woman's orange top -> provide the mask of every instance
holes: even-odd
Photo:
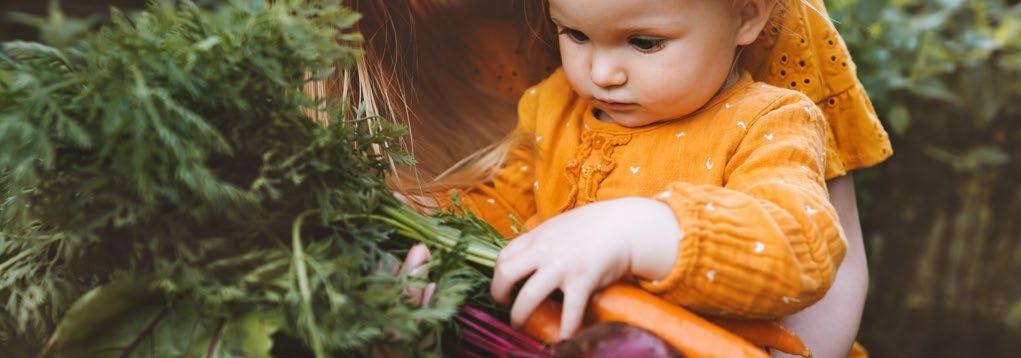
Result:
[[[743,51],[744,64],[757,80],[804,93],[822,109],[829,125],[828,137],[827,178],[839,177],[854,169],[869,167],[881,162],[894,154],[889,138],[880,122],[864,88],[857,77],[855,65],[850,56],[847,46],[829,18],[823,0],[785,0],[776,9],[759,39]]]
[[[754,318],[776,318],[796,312],[821,298],[831,284],[847,246],[835,212],[829,202],[825,183],[827,123],[817,106],[802,93],[753,81],[748,72],[733,86],[718,95],[700,110],[682,119],[631,129],[596,119],[591,105],[574,94],[561,69],[525,93],[520,101],[517,134],[528,137],[531,145],[516,148],[493,180],[460,193],[466,208],[508,236],[512,233],[513,215],[530,228],[560,213],[592,202],[628,196],[652,197],[671,206],[685,235],[680,244],[677,263],[669,276],[655,282],[642,282],[643,287],[675,303],[703,313]]]

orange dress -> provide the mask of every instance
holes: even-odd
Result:
[[[670,205],[685,235],[681,242],[676,265],[668,276],[656,282],[642,282],[643,287],[674,303],[702,313],[750,318],[777,318],[796,312],[820,299],[832,283],[847,246],[835,212],[829,202],[825,183],[827,123],[816,105],[802,93],[755,82],[747,72],[740,81],[685,118],[631,129],[595,119],[591,105],[573,92],[561,69],[542,82],[525,92],[519,104],[519,121],[516,131],[532,142],[513,151],[510,158],[492,181],[461,192],[465,207],[505,234],[512,232],[512,216],[521,219],[529,229],[562,212],[593,202],[629,196],[651,197]]]

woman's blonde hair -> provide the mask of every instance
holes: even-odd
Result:
[[[350,70],[339,71],[326,80],[311,82],[306,89],[316,98],[336,98],[363,105],[364,114],[375,120],[390,120],[409,126],[411,133],[392,145],[404,148],[419,158],[427,159],[424,163],[410,167],[402,167],[391,161],[394,174],[387,183],[397,191],[428,194],[469,186],[491,177],[505,160],[510,149],[526,143],[511,131],[516,119],[516,99],[474,84],[472,76],[480,71],[467,63],[451,66],[450,58],[467,59],[473,47],[459,33],[465,15],[482,12],[484,16],[510,16],[516,19],[546,16],[533,6],[534,0],[517,0],[506,2],[502,8],[486,1],[427,0],[353,0],[346,3],[364,16],[357,26],[365,37],[364,54]],[[529,37],[529,41],[513,44],[516,53],[541,63],[557,62],[554,48],[537,37]],[[536,82],[547,74],[522,71],[514,74],[529,83]],[[521,21],[519,32],[536,33],[543,30],[530,28],[527,22]],[[351,115],[356,115],[353,105]],[[499,133],[511,133],[502,137]]]

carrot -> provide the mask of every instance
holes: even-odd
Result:
[[[718,325],[729,331],[750,341],[755,345],[769,347],[790,354],[797,355],[808,358],[812,356],[812,353],[799,337],[795,334],[775,321],[765,320],[744,320],[714,317],[707,320]]]
[[[624,284],[614,284],[594,294],[590,300],[587,312],[590,317],[598,322],[611,321],[626,323],[649,331],[659,336],[687,357],[751,357],[764,358],[768,356],[765,352],[739,337],[678,306],[671,304],[652,294],[638,288]],[[545,300],[525,323],[524,332],[547,343],[555,343],[560,325],[561,305],[551,300]]]
[[[553,344],[557,342],[560,328],[560,322],[562,315],[562,304],[551,299],[546,299],[540,303],[529,317],[521,328],[524,333],[547,344]]]

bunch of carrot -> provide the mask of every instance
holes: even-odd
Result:
[[[760,347],[767,347],[791,354],[810,357],[810,351],[795,334],[773,321],[759,320],[739,320],[719,318],[705,319],[679,306],[674,305],[642,289],[621,282],[602,289],[591,297],[587,310],[589,320],[595,322],[621,322],[645,329],[659,336],[687,357],[769,357]],[[561,304],[548,298],[535,311],[526,322],[523,328],[525,333],[547,343],[556,343],[560,325]]]

